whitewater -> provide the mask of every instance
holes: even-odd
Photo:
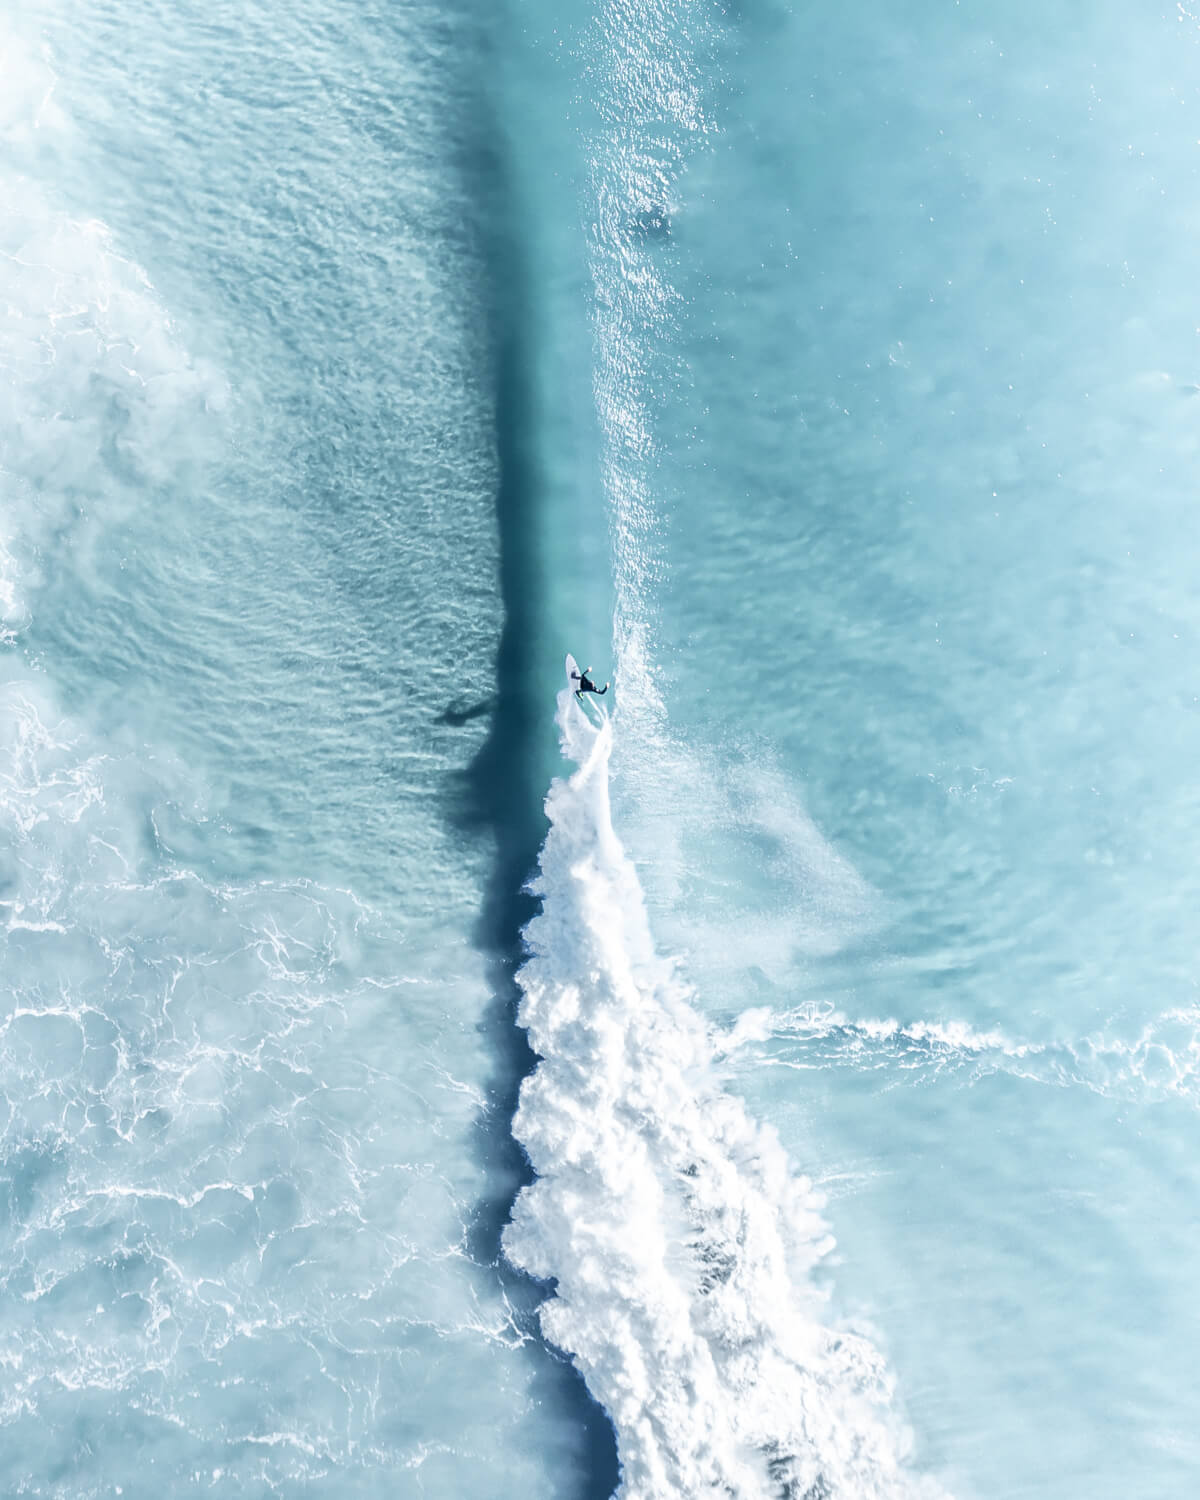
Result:
[[[795,1172],[771,1129],[757,1125],[718,1084],[713,1034],[696,1013],[677,965],[656,954],[636,873],[612,827],[608,778],[615,723],[602,710],[596,726],[567,686],[559,693],[557,719],[564,756],[578,767],[553,785],[546,803],[551,825],[533,887],[543,908],[524,931],[531,956],[522,969],[520,1019],[542,1061],[523,1087],[514,1127],[539,1177],[520,1194],[504,1241],[508,1255],[556,1288],[541,1317],[548,1338],[573,1355],[618,1428],[623,1493],[644,1500],[677,1496],[799,1497],[937,1495],[942,1491],[905,1473],[906,1436],[888,1407],[893,1382],[864,1332],[830,1320],[817,1269],[834,1245],[811,1180]]]
[[[1194,814],[1184,745],[1195,747],[1191,549],[1175,550],[1194,484],[1194,294],[1178,253],[1189,197],[1195,21],[1184,9],[1131,39],[1118,7],[1100,6],[1082,43],[1032,5],[1004,17],[883,5],[850,14],[622,3],[534,33],[552,62],[565,42],[581,63],[558,90],[583,156],[574,173],[543,132],[543,195],[575,181],[591,313],[596,486],[612,556],[613,718],[597,731],[561,696],[556,725],[573,772],[554,783],[519,1013],[539,1057],[513,1124],[539,1178],[517,1198],[507,1251],[555,1288],[541,1325],[577,1361],[614,1422],[627,1494],[1172,1495],[1194,1475],[1190,1193],[1195,1186],[1197,1015],[1190,943]],[[553,612],[576,650],[580,615],[559,599]],[[595,535],[587,530],[553,546],[560,567]]]

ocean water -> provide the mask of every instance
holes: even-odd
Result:
[[[762,0],[354,6],[47,4],[0,28],[0,924],[0,1364],[0,1493],[30,1495],[788,1497],[792,1500],[1162,1500],[1191,1492],[1200,1462],[1196,1213],[1200,1031],[1192,953],[1200,702],[1192,507],[1200,424],[1200,308],[1189,253],[1200,206],[1200,18],[1189,10],[869,3],[841,12]],[[603,701],[580,707],[561,676],[567,649],[613,683]]]
[[[501,618],[484,216],[471,211],[478,27],[470,16],[196,7],[53,10],[6,34],[3,403],[5,641],[0,781],[3,835],[3,1422],[0,1491],[8,1495],[559,1494],[582,1473],[591,1410],[574,1374],[532,1336],[487,1247],[516,1183],[490,1123],[495,992],[479,928],[494,856],[467,774],[486,739]],[[374,92],[363,87],[363,57],[378,53]]]

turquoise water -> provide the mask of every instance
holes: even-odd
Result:
[[[1198,1468],[1194,1204],[1200,1035],[1191,947],[1200,690],[1190,509],[1197,444],[1200,312],[1190,261],[1200,135],[1200,17],[1098,5],[1066,22],[1043,7],[628,3],[581,7],[183,7],[124,1],[3,22],[0,291],[0,914],[4,925],[0,1135],[0,1490],[42,1496],[276,1495],[894,1497],[1177,1497]],[[601,709],[558,695],[568,648],[615,684]]]
[[[491,675],[501,624],[483,220],[467,170],[479,37],[471,18],[297,12],[123,9],[44,18],[44,33],[10,38],[5,75],[27,86],[6,117],[3,734],[5,1413],[0,1488],[7,1494],[158,1496],[191,1488],[225,1494],[559,1494],[583,1465],[588,1416],[568,1371],[540,1345],[478,1243],[515,1186],[510,1162],[492,1160],[488,1099],[498,1064],[485,1025],[494,989],[475,933],[492,863],[486,833],[469,831],[463,773],[485,742]],[[374,93],[361,87],[363,55],[381,55]]]

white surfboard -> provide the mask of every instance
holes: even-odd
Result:
[[[574,656],[568,653],[565,659],[565,667],[568,688],[578,696],[578,690],[583,677]],[[590,693],[579,697],[580,704],[587,703],[602,712],[602,705],[595,699],[606,692],[609,684],[605,683],[604,689],[594,697]]]

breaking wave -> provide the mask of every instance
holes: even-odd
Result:
[[[545,1335],[573,1355],[618,1428],[624,1495],[645,1500],[726,1496],[822,1500],[938,1494],[937,1487],[905,1467],[909,1440],[891,1408],[892,1378],[867,1335],[832,1318],[819,1267],[834,1243],[812,1182],[794,1171],[771,1128],[754,1123],[737,1100],[721,1090],[712,1067],[715,1042],[675,964],[656,953],[636,872],[611,825],[609,796],[610,720],[594,725],[564,689],[557,716],[564,754],[578,767],[551,787],[546,806],[551,823],[535,888],[544,905],[525,930],[530,956],[521,972],[521,1021],[542,1061],[524,1085],[514,1127],[539,1177],[518,1198],[504,1244],[511,1259],[558,1288],[541,1313]]]

